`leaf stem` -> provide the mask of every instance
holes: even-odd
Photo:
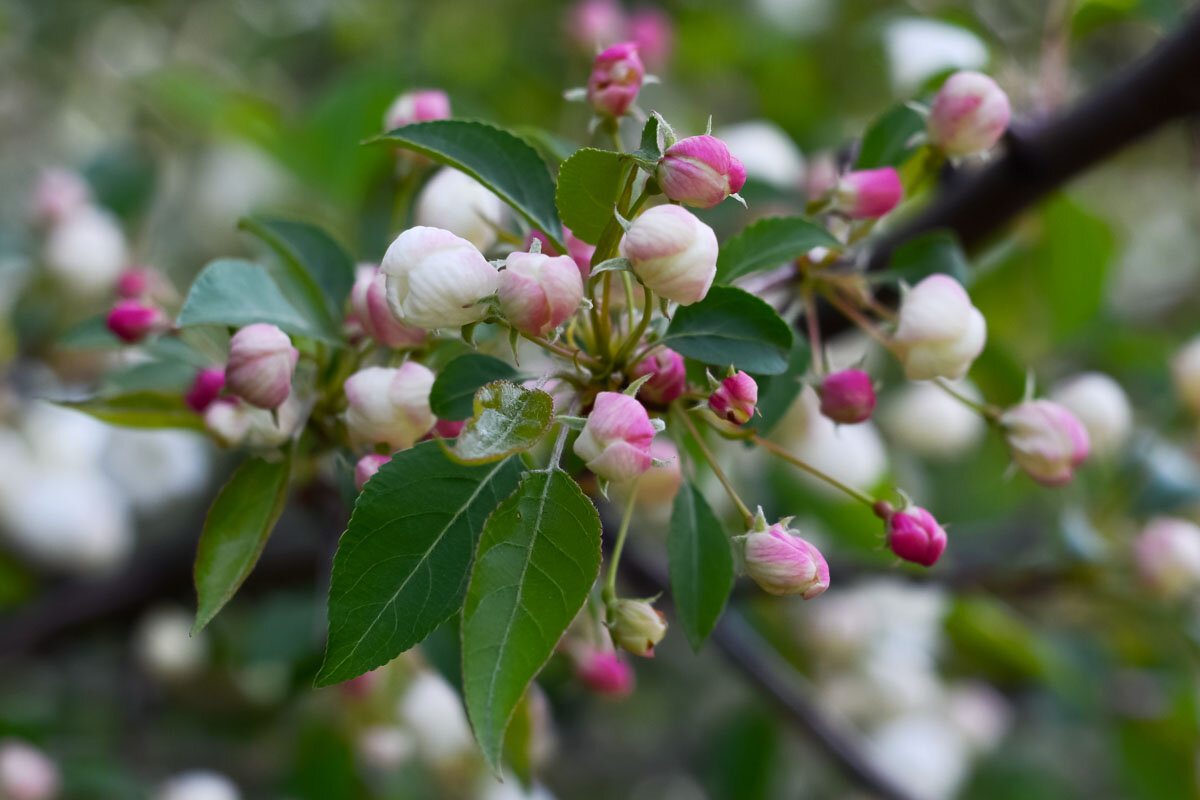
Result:
[[[754,516],[735,490],[732,484],[722,469],[718,465],[714,456],[705,443],[700,433],[688,416],[687,412],[675,404],[672,409],[676,411],[701,451],[710,468],[721,483],[739,511],[743,516],[748,527],[754,522]]]
[[[994,421],[998,414],[998,410],[984,403],[977,402],[956,390],[945,378],[937,377],[932,380],[936,385],[949,395],[978,413],[983,417],[989,421]]]
[[[616,581],[619,564],[630,526],[636,499],[639,481],[635,480],[629,490],[615,544],[610,560],[606,583],[602,593],[602,598],[607,605],[616,600]]]
[[[876,499],[859,490],[855,489],[796,457],[780,446],[756,434],[752,434],[749,438],[752,442],[782,459],[824,481],[873,509]]]

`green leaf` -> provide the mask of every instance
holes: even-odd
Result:
[[[438,120],[403,126],[378,137],[372,141],[387,141],[422,154],[474,177],[509,204],[536,229],[544,232],[559,252],[566,252],[555,204],[555,188],[545,164],[537,152],[523,140],[509,132],[481,122],[461,120]]]
[[[701,494],[690,482],[684,482],[676,496],[670,521],[667,543],[671,589],[678,616],[690,644],[697,652],[712,630],[723,611],[735,581],[735,567],[730,541],[718,519]]]
[[[97,394],[108,396],[137,392],[156,391],[165,394],[177,394],[186,391],[196,377],[196,368],[188,363],[177,361],[154,360],[136,364],[132,366],[106,375]]]
[[[659,119],[657,115],[652,114],[647,120],[642,130],[639,149],[630,154],[633,158],[641,163],[649,169],[653,169],[652,165],[656,166],[658,161],[663,156],[659,143]]]
[[[110,397],[95,397],[87,400],[59,403],[63,406],[83,412],[103,421],[117,426],[148,429],[177,428],[204,430],[203,419],[186,406],[181,396],[177,394],[165,394],[148,391],[139,391]]]
[[[477,391],[473,402],[474,414],[461,431],[452,448],[439,439],[450,458],[462,464],[481,464],[497,460],[531,448],[548,430],[553,418],[553,399],[544,391],[523,388],[508,381],[499,380],[482,387]]]
[[[238,223],[239,228],[260,238],[283,258],[284,273],[292,284],[296,286],[306,308],[314,318],[324,317],[329,326],[338,327],[343,316],[343,307],[354,283],[355,263],[348,253],[325,231],[313,225],[301,222],[259,216],[242,218]]]
[[[702,362],[719,366],[733,365],[748,372],[772,375],[786,370],[793,337],[791,329],[766,302],[740,289],[729,287],[713,286],[703,301],[677,309],[662,342],[685,356]]]
[[[315,679],[318,687],[351,679],[383,664],[417,644],[462,607],[477,539],[489,514],[517,487],[522,467],[517,458],[483,466],[460,465],[448,460],[434,442],[425,442],[393,456],[366,485],[358,499],[334,560],[328,608],[329,634],[324,663]]]
[[[803,218],[776,217],[759,220],[723,244],[718,259],[715,283],[725,285],[740,277],[762,270],[775,268],[799,258],[816,246],[841,249],[842,244],[825,229]]]
[[[901,165],[918,149],[919,145],[910,143],[915,135],[925,130],[926,126],[925,117],[904,103],[886,112],[870,126],[864,135],[855,169],[859,170]]]
[[[107,314],[102,314],[87,319],[73,326],[60,336],[56,343],[56,347],[60,349],[112,349],[124,347],[125,343],[109,330],[107,326]]]
[[[811,363],[811,349],[808,339],[798,332],[793,332],[794,340],[788,360],[788,367],[784,372],[774,375],[754,375],[758,385],[758,398],[755,415],[748,424],[761,434],[766,435],[782,420],[800,393],[802,386],[801,381]]]
[[[622,176],[625,171],[624,160],[620,153],[585,147],[573,154],[560,168],[555,198],[561,219],[575,236],[590,244],[597,244],[607,224],[612,219],[614,206],[617,202],[622,189]]]
[[[914,284],[931,274],[948,274],[965,285],[969,279],[967,260],[956,236],[951,231],[937,230],[908,240],[894,250],[889,260],[889,269],[887,275]]]
[[[531,681],[550,657],[557,643],[586,600],[600,569],[600,519],[593,505],[566,472],[556,469],[527,474],[514,494],[504,501],[488,520],[480,540],[478,553],[464,607],[462,628],[464,693],[468,713],[485,758],[493,770],[499,771],[504,735],[513,712]]]
[[[539,721],[539,703],[543,705],[547,702],[536,683],[531,682],[514,711],[504,739],[503,748],[504,760],[523,787],[528,791],[533,784]]]
[[[481,387],[495,380],[515,378],[518,374],[516,369],[505,361],[482,353],[469,352],[452,359],[437,375],[430,394],[431,411],[440,419],[459,420],[471,417],[473,413],[473,401],[476,391]]]
[[[198,546],[194,569],[194,578],[198,601],[198,608],[193,634],[204,628],[237,591],[254,568],[285,505],[291,468],[291,455],[288,451],[282,459],[272,462],[257,457],[243,463],[221,490],[208,512]]]
[[[239,327],[259,322],[274,324],[287,333],[337,343],[341,340],[341,331],[330,331],[321,320],[314,320],[302,313],[284,296],[266,268],[250,262],[231,259],[221,259],[209,263],[195,279],[179,315],[177,324],[181,327],[206,324]]]

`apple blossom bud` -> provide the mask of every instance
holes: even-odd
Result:
[[[1007,95],[989,76],[977,72],[965,71],[950,75],[933,100],[927,125],[930,142],[952,156],[969,155],[986,150],[996,143],[1008,125],[1011,112]]]
[[[119,223],[111,213],[92,206],[85,206],[74,211],[51,228],[45,241],[43,258],[47,269],[69,294],[85,297],[108,291],[126,264],[127,248],[125,237]]]
[[[505,269],[500,272],[498,294],[501,311],[510,324],[518,330],[536,336],[543,336],[557,328],[575,312],[583,298],[584,286],[577,266],[571,256],[556,256],[518,251],[509,254],[505,263]]]
[[[250,407],[245,405],[233,396],[215,399],[204,411],[204,425],[209,434],[223,447],[234,447],[240,445],[247,437],[252,421],[249,414]]]
[[[754,379],[742,370],[737,373],[724,379],[718,388],[710,394],[708,401],[709,408],[718,416],[736,425],[744,425],[754,415],[758,394],[758,387]]]
[[[141,667],[152,677],[165,683],[177,683],[193,678],[205,668],[209,655],[209,642],[203,631],[193,635],[191,629],[195,617],[181,608],[167,606],[150,610],[138,623],[134,640],[134,652]]]
[[[439,419],[436,423],[433,430],[436,435],[448,439],[457,438],[466,424],[467,420],[451,420]]]
[[[388,131],[413,123],[444,119],[451,117],[450,99],[444,91],[431,89],[422,89],[405,92],[399,95],[384,114],[384,129]]]
[[[355,282],[351,292],[351,310],[353,318],[359,325],[366,336],[378,343],[393,348],[409,348],[421,345],[426,340],[426,331],[422,328],[401,323],[392,315],[387,301],[386,277],[375,265],[365,264],[357,268]]]
[[[854,219],[875,218],[882,216],[897,206],[902,198],[903,188],[897,171],[890,166],[878,169],[862,170],[848,173],[841,177],[837,185],[836,204],[839,210]]]
[[[644,75],[644,68],[634,42],[624,42],[607,48],[596,57],[587,86],[587,99],[598,114],[614,118],[623,116],[637,97]]]
[[[42,751],[22,741],[15,739],[0,740],[0,796],[6,800],[51,800],[58,795],[61,780],[58,768]]]
[[[225,371],[223,367],[209,367],[201,369],[197,372],[192,384],[184,398],[185,404],[195,412],[201,414],[217,399],[225,384]]]
[[[905,292],[899,310],[899,320],[894,340],[907,377],[911,380],[924,380],[942,377],[956,380],[963,377],[982,350],[986,340],[986,322],[983,316],[972,304],[969,296],[960,283],[948,275],[936,274],[927,277]]]
[[[848,424],[863,422],[871,417],[876,404],[876,395],[870,376],[862,370],[849,369],[828,374],[823,380],[819,389],[821,413],[836,422]]]
[[[745,572],[766,592],[777,595],[799,594],[805,599],[810,599],[824,592],[829,587],[830,577],[827,562],[816,547],[787,528],[783,521],[770,526],[753,530],[735,539],[742,553]]]
[[[256,322],[241,329],[231,337],[225,375],[227,385],[230,391],[252,405],[265,409],[277,409],[290,394],[292,374],[298,359],[298,352],[284,332],[274,325]]]
[[[1057,487],[1070,482],[1077,467],[1089,454],[1089,441],[1087,431],[1075,416],[1064,407],[1048,400],[1032,400],[1023,402],[1005,411],[999,418],[1013,461],[1034,480],[1046,486]]]
[[[1200,526],[1186,519],[1170,517],[1159,517],[1150,521],[1134,542],[1134,560],[1141,579],[1151,588],[1163,596],[1176,597],[1200,584]]]
[[[496,293],[500,281],[497,272],[472,243],[446,230],[419,226],[402,232],[389,247],[382,260],[381,270],[386,276],[387,301],[392,313],[402,322],[424,328],[457,327],[481,320],[489,313],[484,299]]]
[[[486,251],[498,242],[498,228],[505,222],[506,206],[500,198],[472,177],[451,167],[445,167],[438,171],[421,190],[416,202],[414,220],[417,225],[444,229],[465,239],[481,251]]]
[[[879,507],[885,520],[887,543],[892,552],[902,559],[929,567],[937,562],[947,545],[947,537],[945,531],[928,511],[919,507],[913,507],[898,511],[892,510],[890,504],[880,503]]]
[[[131,267],[122,271],[117,278],[114,288],[117,296],[123,299],[166,299],[172,296],[173,292],[162,273],[151,267]]]
[[[564,226],[563,233],[568,255],[574,260],[580,272],[581,278],[586,281],[590,275],[591,261],[597,246],[588,243],[574,235],[570,229]],[[548,255],[555,256],[561,255],[542,231],[533,230],[527,236],[525,242],[525,249],[528,250],[535,239],[541,243],[541,252]]]
[[[579,648],[574,655],[575,672],[580,681],[590,690],[599,694],[624,698],[632,692],[634,684],[634,673],[631,665],[621,659],[616,652],[589,646]]]
[[[649,209],[636,218],[620,243],[620,253],[631,260],[634,272],[649,289],[664,298],[686,305],[697,302],[706,296],[715,276],[718,251],[718,243],[713,229],[680,206],[662,205]]]
[[[625,26],[625,17],[620,5],[614,0],[580,0],[570,11],[567,18],[567,33],[571,40],[583,50],[594,52],[597,48],[604,46],[622,36]]]
[[[661,9],[650,7],[643,7],[634,11],[629,20],[628,27],[629,33],[637,46],[639,55],[651,69],[661,69],[669,60],[673,46],[674,32],[671,18]]]
[[[659,161],[655,173],[655,177],[664,194],[670,199],[694,207],[711,208],[742,188],[746,179],[746,171],[740,160],[731,155],[725,143],[712,135],[698,135],[679,140],[667,149]]]
[[[375,473],[377,473],[384,463],[390,462],[391,456],[378,454],[369,454],[360,458],[355,467],[354,474],[354,479],[357,489],[361,492],[368,481]]]
[[[626,599],[619,599],[613,605],[609,626],[616,644],[633,654],[646,657],[653,657],[655,647],[665,635],[667,626],[664,615],[647,601]]]
[[[35,185],[30,202],[30,215],[34,223],[40,225],[50,225],[59,223],[86,206],[91,200],[91,190],[86,180],[76,172],[62,168],[49,168],[42,171]]]
[[[1119,383],[1109,376],[1098,372],[1090,372],[1077,375],[1056,386],[1049,398],[1064,407],[1076,416],[1086,429],[1092,452],[1101,457],[1108,457],[1116,454],[1128,438],[1132,427],[1132,412],[1128,398]]]
[[[236,785],[224,775],[216,772],[204,770],[195,770],[175,775],[168,779],[154,796],[154,800],[241,800],[241,795]]]
[[[151,333],[165,329],[168,324],[165,314],[159,308],[134,300],[122,300],[117,303],[106,318],[107,329],[126,343],[136,343]]]
[[[1185,405],[1195,414],[1200,414],[1200,334],[1189,340],[1173,357],[1170,364],[1172,377],[1176,392]]]
[[[668,405],[682,395],[686,388],[687,382],[686,367],[682,356],[675,351],[665,347],[657,347],[652,353],[630,368],[630,379],[635,380],[646,375],[652,375],[640,388],[638,395],[642,400],[658,405]]]
[[[434,373],[420,364],[409,360],[398,368],[369,367],[355,373],[345,381],[344,388],[348,403],[345,422],[353,438],[364,445],[386,444],[398,450],[410,447],[432,429],[436,421],[430,409],[429,398],[434,379]]]
[[[574,451],[599,478],[620,483],[636,478],[648,470],[653,462],[650,447],[656,432],[645,409],[635,398],[614,392],[602,392],[597,395],[593,409],[573,446]]]

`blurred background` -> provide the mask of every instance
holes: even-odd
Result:
[[[806,182],[820,180],[874,118],[934,87],[952,68],[982,69],[998,79],[1025,120],[1051,114],[1146,52],[1189,11],[1179,0],[773,0],[563,4],[537,0],[185,0],[16,2],[0,1],[0,572],[0,796],[185,800],[245,798],[870,798],[710,646],[694,656],[679,634],[635,666],[637,690],[623,698],[588,690],[562,656],[550,663],[526,717],[536,785],[493,781],[477,756],[456,693],[452,630],[352,686],[310,689],[323,650],[329,557],[345,511],[329,498],[296,490],[258,574],[202,635],[188,638],[195,597],[177,554],[193,550],[206,507],[233,463],[197,432],[117,430],[41,400],[144,385],[187,387],[196,365],[163,366],[170,353],[124,351],[92,320],[111,305],[113,282],[126,266],[155,267],[179,293],[212,257],[264,255],[235,222],[253,210],[304,219],[328,228],[360,261],[377,260],[397,230],[395,160],[388,147],[364,146],[401,90],[433,86],[449,92],[456,116],[496,120],[551,153],[591,143],[586,108],[563,100],[564,90],[585,83],[595,44],[636,38],[658,83],[638,100],[688,135],[712,124],[749,168],[748,211],[728,202],[706,216],[724,237],[765,213],[801,213]],[[1193,593],[1200,567],[1181,557],[1169,581],[1136,562],[1132,542],[1149,519],[1165,514],[1195,521],[1200,510],[1195,420],[1171,390],[1170,356],[1197,331],[1200,243],[1196,128],[1181,125],[1158,131],[1027,214],[971,259],[971,295],[989,321],[990,341],[964,389],[1003,405],[1021,398],[1028,374],[1068,406],[1081,373],[1108,399],[1088,422],[1097,456],[1071,487],[1052,491],[1010,475],[1003,443],[976,417],[928,386],[904,383],[898,370],[854,336],[836,342],[835,363],[868,360],[884,385],[878,422],[834,430],[802,395],[775,434],[797,453],[856,485],[900,484],[951,526],[947,556],[929,572],[895,567],[870,515],[731,445],[723,454],[766,501],[768,517],[792,514],[832,562],[833,588],[812,603],[735,592],[735,605],[793,669],[798,689],[860,744],[864,756],[917,798],[1188,798],[1200,796],[1200,608]],[[643,551],[660,555],[664,510],[647,506],[635,534]]]

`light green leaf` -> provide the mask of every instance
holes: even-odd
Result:
[[[536,229],[544,232],[559,252],[566,252],[555,204],[555,188],[544,161],[529,144],[508,131],[480,122],[461,120],[439,120],[402,126],[372,141],[386,141],[423,154],[439,162],[453,167],[473,177],[486,186],[511,206]]]
[[[727,284],[740,277],[763,270],[775,268],[799,258],[816,246],[841,249],[842,244],[825,229],[803,218],[776,217],[759,220],[725,242],[720,249],[715,283]]]
[[[288,301],[265,267],[243,260],[221,259],[209,263],[195,279],[182,308],[177,323],[180,327],[206,324],[239,327],[259,322],[273,324],[288,333],[334,343],[340,342],[342,333],[328,330],[322,321],[309,318]]]
[[[434,442],[425,442],[393,456],[366,485],[358,500],[335,557],[329,599],[329,635],[324,662],[315,680],[318,687],[350,679],[383,664],[417,644],[462,607],[477,539],[489,514],[517,487],[522,467],[516,458],[483,466],[464,466],[448,460]]]
[[[786,370],[793,337],[791,329],[766,302],[740,289],[729,287],[713,286],[703,301],[676,310],[662,343],[687,357],[716,366],[733,365],[748,372],[772,375]]]
[[[639,164],[652,171],[663,154],[659,144],[659,136],[660,120],[656,114],[652,114],[647,120],[641,134],[639,149],[630,154]]]
[[[221,490],[208,512],[198,546],[194,569],[198,608],[193,633],[204,628],[237,591],[254,568],[285,505],[291,468],[291,455],[288,451],[283,458],[274,462],[256,458],[243,463]]]
[[[585,148],[573,154],[560,168],[556,193],[557,206],[562,220],[575,236],[591,244],[597,244],[612,215],[622,189],[621,179],[625,170],[623,156],[613,151]]]
[[[461,420],[472,416],[474,412],[473,400],[476,392],[479,388],[495,380],[516,378],[518,372],[513,366],[502,360],[482,353],[468,352],[453,359],[437,373],[430,395],[431,410],[438,418],[450,420]]]
[[[684,482],[675,498],[667,539],[671,590],[678,616],[693,650],[698,650],[712,630],[723,611],[735,581],[735,569],[730,541],[719,520],[708,505],[703,496],[690,482]]]
[[[480,540],[478,553],[466,599],[462,626],[464,695],[470,719],[486,760],[493,769],[499,771],[504,735],[511,717],[531,681],[553,653],[557,643],[586,600],[600,569],[600,520],[593,505],[566,472],[556,470],[528,473],[515,493],[501,504],[488,520]]]
[[[110,397],[98,397],[82,401],[64,402],[59,405],[83,412],[103,421],[117,426],[148,429],[173,428],[204,430],[203,419],[185,405],[181,396],[177,394],[164,394],[148,391],[138,391]]]
[[[947,274],[964,284],[968,283],[969,275],[966,258],[956,236],[951,231],[937,230],[908,240],[895,249],[890,257],[887,276],[914,284],[933,274]]]
[[[905,103],[888,110],[870,126],[864,135],[855,169],[860,170],[890,166],[897,167],[902,164],[918,149],[919,145],[910,143],[915,135],[925,130],[926,122],[922,115]]]
[[[127,345],[107,328],[107,314],[101,314],[82,321],[70,328],[59,337],[54,346],[60,349],[116,349]]]
[[[544,391],[527,389],[500,379],[477,390],[473,403],[474,415],[462,429],[452,448],[439,439],[450,458],[462,464],[481,464],[500,459],[531,448],[549,430],[553,417],[553,399]]]
[[[135,364],[129,367],[107,374],[98,392],[101,395],[109,396],[139,392],[154,391],[166,394],[178,394],[186,391],[194,380],[197,369],[189,363],[178,361],[155,360]]]

